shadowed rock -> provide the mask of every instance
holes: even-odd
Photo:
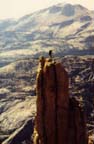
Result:
[[[33,131],[33,126],[34,124],[33,119],[28,119],[30,120],[26,121],[26,123],[20,128],[12,134],[9,138],[5,140],[2,144],[20,144],[24,141],[29,144],[31,142],[32,144],[31,140],[32,142],[31,138]]]

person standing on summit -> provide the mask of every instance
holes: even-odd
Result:
[[[49,57],[52,58],[52,50],[49,50]]]

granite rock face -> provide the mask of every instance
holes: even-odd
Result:
[[[2,144],[13,144],[22,143],[23,142],[28,143],[32,142],[32,138],[31,137],[33,133],[34,123],[34,119],[32,118],[28,120],[27,120],[23,126],[18,129],[12,134],[11,134],[9,138],[5,140]]]
[[[36,111],[36,97],[31,97],[33,98],[27,98],[26,100],[22,101],[18,101],[18,102],[14,100],[12,101],[14,102],[11,101],[8,102],[10,104],[12,102],[13,104],[13,105],[9,105],[9,106],[8,110],[5,111],[1,114],[0,119],[0,141],[2,141],[8,138],[8,140],[9,142],[12,138],[13,140],[13,142],[10,144],[14,144],[14,141],[17,143],[18,140],[18,142],[23,140],[24,141],[30,136],[30,133],[32,136],[33,127],[33,123]],[[7,139],[4,144],[6,143],[7,144]],[[14,140],[14,137],[17,137],[15,138],[16,140]],[[27,120],[30,119],[30,121]],[[28,122],[28,127],[27,125]],[[7,101],[6,104],[7,105]],[[23,139],[22,138],[23,135]],[[26,136],[27,138],[25,138]]]
[[[10,140],[11,137],[13,140],[13,136],[15,137],[19,135],[19,131],[24,129],[25,131],[26,127],[24,128],[23,128],[25,124],[28,120],[29,119],[33,120],[35,116],[36,110],[36,106],[35,87],[35,72],[36,62],[32,60],[25,60],[21,61],[18,61],[14,63],[0,69],[0,142],[7,140],[6,139]],[[26,133],[28,133],[28,130],[26,130]],[[32,128],[31,131],[32,133]],[[25,137],[25,134],[24,135]],[[14,143],[14,140],[13,141]]]

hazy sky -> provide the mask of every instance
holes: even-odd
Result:
[[[50,6],[57,3],[62,3],[66,2],[74,4],[81,4],[89,9],[94,10],[94,0],[0,0],[0,19],[11,18],[18,18],[25,15],[33,12],[40,9]]]

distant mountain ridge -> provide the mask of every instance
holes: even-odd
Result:
[[[41,10],[31,14],[25,16],[16,21],[12,20],[0,21],[0,51],[1,51],[0,55],[0,59],[5,60],[5,59],[9,60],[16,59],[23,57],[36,57],[40,55],[40,54],[44,54],[48,53],[49,49],[50,49],[54,50],[54,54],[61,56],[63,55],[61,54],[80,54],[78,55],[87,54],[94,54],[94,40],[93,42],[94,36],[94,11],[91,11],[84,7],[80,5],[64,4],[58,4],[42,10]]]

